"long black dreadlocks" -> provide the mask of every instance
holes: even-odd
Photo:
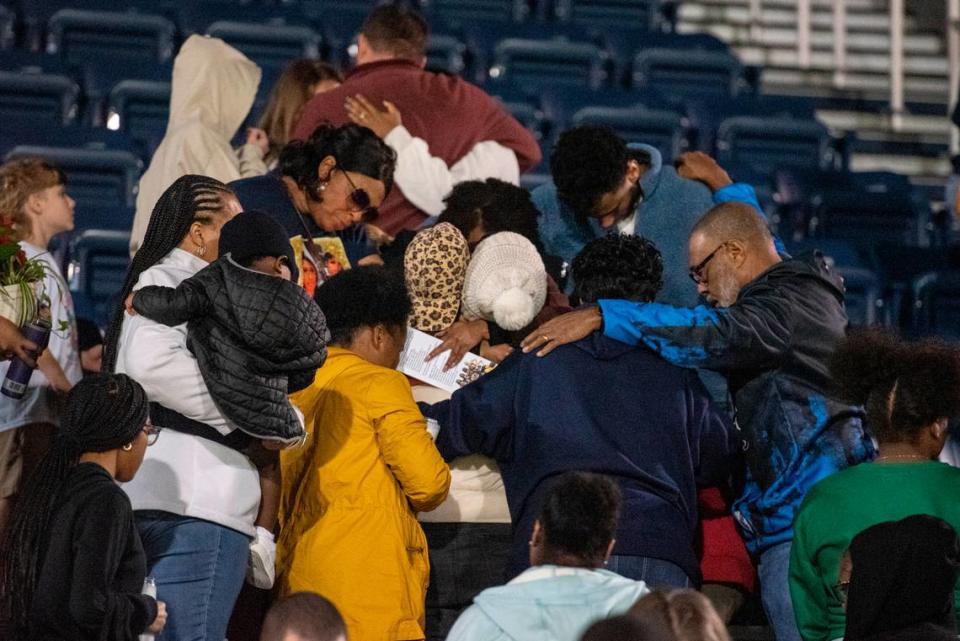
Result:
[[[69,393],[62,425],[52,447],[23,485],[12,520],[0,547],[0,605],[12,628],[11,638],[27,638],[29,615],[43,560],[44,542],[63,483],[84,452],[103,452],[118,448],[135,440],[148,418],[148,401],[142,386],[124,374],[98,374],[83,379]]]
[[[224,183],[212,178],[196,175],[185,175],[177,180],[163,193],[153,210],[143,243],[131,263],[120,297],[104,342],[103,371],[114,371],[116,363],[118,346],[124,314],[124,302],[143,272],[157,263],[181,243],[193,223],[210,224],[214,217],[225,208],[224,196],[231,193]]]

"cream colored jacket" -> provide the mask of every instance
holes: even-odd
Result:
[[[261,78],[260,68],[238,51],[219,39],[205,36],[193,35],[184,42],[174,62],[171,87],[170,115],[166,132],[140,182],[130,243],[131,254],[136,252],[144,238],[152,210],[162,194],[177,178],[189,174],[206,175],[226,183],[244,177],[261,175],[267,172],[260,149],[252,145],[245,145],[235,152],[229,142],[244,121],[253,104]]]

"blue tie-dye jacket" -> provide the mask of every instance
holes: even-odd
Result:
[[[601,300],[605,335],[630,344],[645,343],[675,365],[716,370],[727,377],[746,447],[747,480],[744,492],[733,507],[751,551],[758,552],[792,538],[792,521],[807,491],[821,479],[848,466],[874,458],[873,441],[863,427],[861,409],[829,398],[828,361],[837,341],[844,336],[847,320],[843,305],[842,279],[830,270],[819,252],[778,263],[742,289],[735,304],[727,308],[700,307],[685,309],[657,303],[644,304],[618,300]]]

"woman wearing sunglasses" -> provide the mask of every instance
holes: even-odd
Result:
[[[8,639],[109,639],[115,641],[135,641],[140,633],[158,634],[166,624],[165,604],[141,593],[147,570],[146,557],[136,527],[130,500],[117,483],[131,481],[142,464],[147,447],[155,443],[160,431],[149,422],[147,393],[137,382],[122,374],[98,374],[84,379],[71,390],[58,437],[22,492],[13,521],[0,550],[0,603],[11,619]]]
[[[257,209],[268,213],[284,226],[291,236],[302,236],[317,258],[316,263],[322,266],[324,250],[308,242],[314,238],[337,237],[342,242],[346,257],[352,267],[381,263],[375,243],[368,237],[365,224],[373,223],[378,216],[377,208],[392,188],[396,154],[369,129],[350,124],[338,127],[322,124],[307,141],[293,141],[280,152],[278,173],[239,180],[229,184],[245,210]]]

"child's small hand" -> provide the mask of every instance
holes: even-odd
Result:
[[[138,314],[133,305],[134,293],[130,293],[127,297],[124,302],[124,306],[127,313],[132,316]]]

